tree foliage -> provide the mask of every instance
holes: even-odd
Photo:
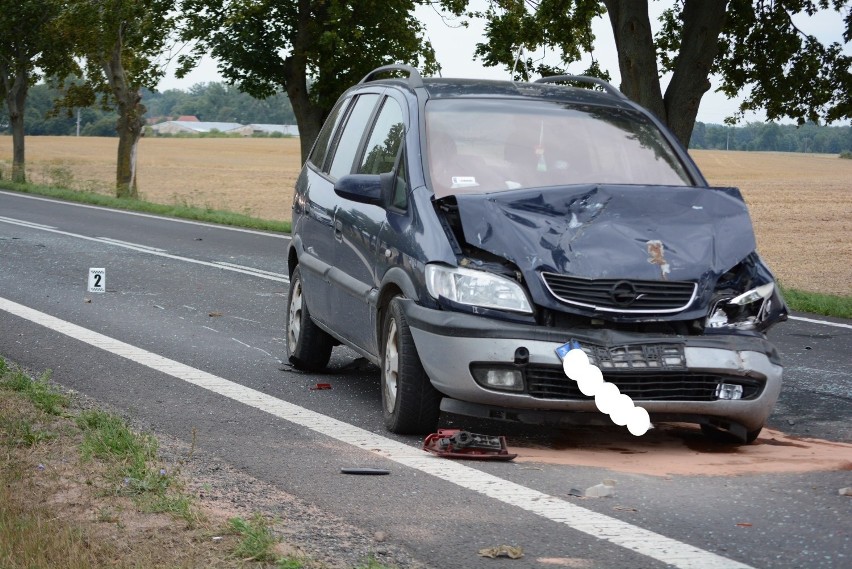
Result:
[[[467,12],[470,17],[483,17],[487,20],[485,41],[476,48],[485,65],[502,65],[512,70],[519,44],[534,49],[543,47],[558,52],[560,65],[549,66],[526,59],[527,66],[540,75],[558,74],[590,52],[593,44],[592,21],[605,14],[609,17],[617,49],[622,92],[655,113],[685,143],[689,141],[702,96],[711,88],[710,75],[720,76],[722,92],[730,97],[745,94],[735,121],[748,111],[764,109],[769,119],[794,118],[800,125],[807,121],[833,121],[852,117],[852,58],[842,51],[852,37],[852,3],[842,0],[675,0],[663,13],[656,31],[650,21],[648,0],[489,0],[484,10]],[[831,11],[844,18],[843,38],[825,45],[798,27],[796,18],[811,16],[821,11]],[[463,13],[468,2],[443,2],[457,14]],[[600,69],[592,58],[592,65],[585,73],[606,77],[606,70]],[[527,72],[522,65],[516,72],[521,77]]]
[[[8,110],[9,122],[13,135],[13,156],[12,179],[18,182],[25,182],[25,156],[24,123],[26,101],[30,85],[36,82],[40,72],[55,72],[73,65],[63,36],[57,33],[56,22],[62,6],[59,0],[0,0],[0,93]]]
[[[289,96],[301,134],[302,156],[306,156],[325,118],[342,91],[378,66],[393,63],[409,63],[430,72],[435,69],[434,52],[424,37],[422,24],[412,15],[415,5],[428,0],[387,0],[381,3],[370,0],[297,0],[289,2],[274,0],[180,0],[185,19],[181,37],[193,43],[193,52],[181,58],[182,74],[191,69],[202,55],[209,53],[219,62],[219,71],[228,80],[256,97],[270,96],[281,87]]]

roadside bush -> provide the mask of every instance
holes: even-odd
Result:
[[[844,151],[840,153],[839,157],[842,159],[852,159],[852,151]]]

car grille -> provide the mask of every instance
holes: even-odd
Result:
[[[695,282],[674,281],[676,282],[613,279],[587,279],[546,272],[541,272],[542,277],[547,287],[554,296],[563,302],[597,309],[602,311],[651,313],[670,312],[677,312],[686,308],[693,300],[697,286]]]
[[[754,380],[738,377],[734,378],[707,374],[648,373],[632,373],[628,375],[604,375],[605,380],[616,385],[621,393],[625,394],[635,401],[717,401],[716,390],[718,383],[734,383],[743,385],[742,399],[750,399],[758,396],[762,389],[762,384]],[[580,391],[576,382],[567,377],[562,368],[557,366],[531,365],[526,367],[526,377],[528,393],[534,398],[569,400],[590,400]]]

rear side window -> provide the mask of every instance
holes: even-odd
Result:
[[[404,127],[402,110],[397,102],[387,97],[374,125],[370,138],[365,148],[364,156],[357,173],[368,174],[379,174],[390,172],[393,168],[404,137]]]
[[[328,172],[333,178],[338,178],[351,172],[359,145],[379,97],[377,94],[364,94],[357,98],[343,128]]]
[[[338,102],[327,118],[317,138],[309,159],[315,166],[322,170],[332,137],[345,113],[343,111],[347,106],[349,99]]]

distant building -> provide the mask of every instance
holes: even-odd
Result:
[[[182,122],[200,122],[198,118],[196,116],[192,115],[185,115],[177,118],[175,121]]]
[[[197,134],[208,133],[214,131],[231,134],[239,134],[245,136],[251,135],[251,130],[247,127],[239,123],[227,122],[205,122],[196,120],[181,120],[167,121],[156,124],[151,127],[156,134]]]
[[[299,137],[298,125],[287,125],[265,124],[251,124],[246,127],[251,129],[251,134],[268,134],[279,133],[286,136],[292,136]]]

